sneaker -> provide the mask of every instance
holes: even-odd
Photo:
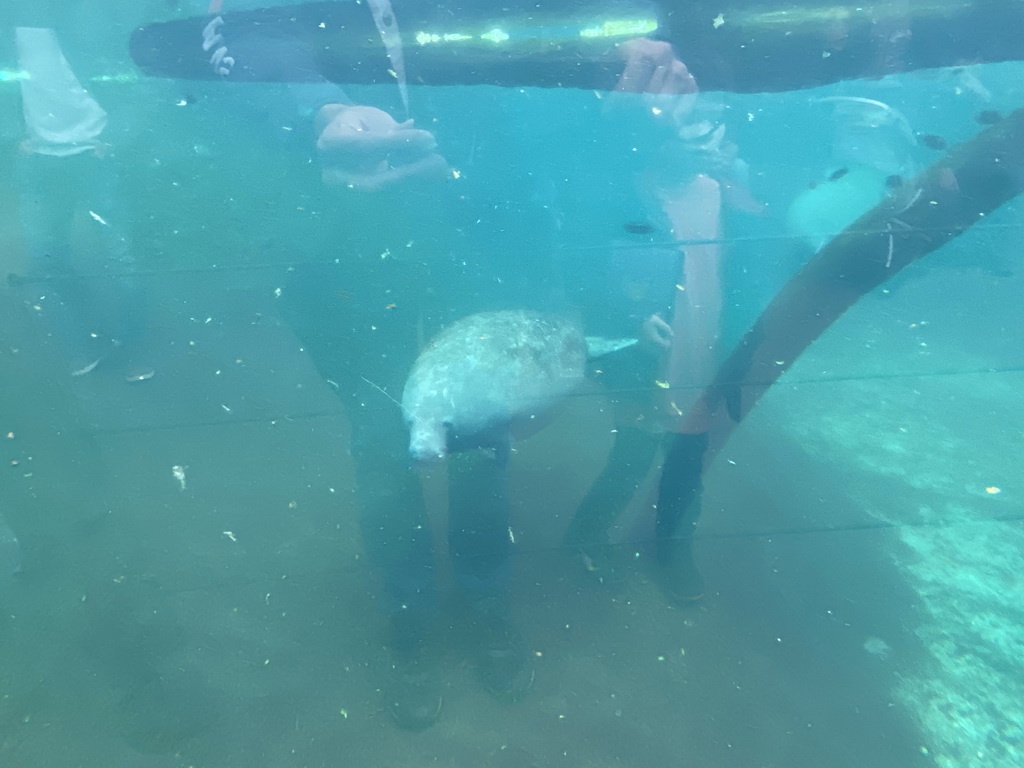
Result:
[[[439,717],[443,704],[441,678],[440,671],[436,664],[426,660],[421,654],[408,657],[396,657],[391,669],[391,679],[385,689],[385,702],[388,710],[399,727],[408,730],[418,731],[430,727]]]
[[[485,689],[497,699],[507,701],[517,701],[523,697],[533,685],[535,674],[533,660],[521,635],[512,626],[504,625],[500,627],[494,627],[488,642],[484,643],[479,650],[477,660],[477,675]]]

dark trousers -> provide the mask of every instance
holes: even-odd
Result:
[[[350,450],[356,473],[356,492],[363,542],[371,562],[380,569],[383,584],[382,605],[393,622],[393,646],[400,651],[413,650],[424,641],[439,610],[438,566],[434,535],[426,512],[420,477],[408,451],[409,434],[399,407],[405,379],[418,353],[422,340],[459,314],[435,295],[426,295],[420,286],[441,283],[436,274],[423,274],[426,265],[381,259],[373,253],[363,256],[353,255],[343,264],[311,265],[297,270],[282,296],[285,316],[324,377],[336,383],[351,423]],[[449,486],[448,542],[456,584],[471,607],[499,619],[504,610],[510,542],[503,470],[491,457],[476,452],[452,456],[448,463]],[[438,305],[448,309],[432,311]]]

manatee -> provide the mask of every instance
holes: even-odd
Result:
[[[500,461],[507,455],[510,439],[523,426],[534,423],[583,381],[587,356],[587,341],[579,325],[559,315],[519,310],[478,313],[455,322],[432,339],[416,361],[407,380],[402,399],[403,414],[410,430],[410,453],[417,461],[437,461],[454,451],[476,447],[494,447]]]

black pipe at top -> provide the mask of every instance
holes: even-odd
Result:
[[[610,0],[583,3],[546,0],[487,2],[396,2],[392,5],[401,34],[408,83],[426,85],[490,85],[508,87],[557,87],[606,90],[614,88],[623,67],[618,43],[641,35],[670,42],[704,91],[765,92],[796,90],[846,80],[877,77],[912,70],[1024,59],[1024,4],[1018,0],[915,3],[900,11],[892,2],[878,7],[793,5],[772,7],[734,0],[731,5],[687,0]],[[256,82],[334,82],[342,84],[393,83],[395,76],[367,4],[338,0],[225,13],[222,34],[236,65],[228,80]],[[151,76],[191,79],[218,79],[201,44],[206,17],[155,23],[136,30],[131,39],[131,55],[142,71]]]

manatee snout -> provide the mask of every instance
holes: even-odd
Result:
[[[410,436],[409,451],[413,459],[419,462],[435,462],[444,459],[447,454],[447,430],[444,424],[418,421],[413,421],[410,425]]]

